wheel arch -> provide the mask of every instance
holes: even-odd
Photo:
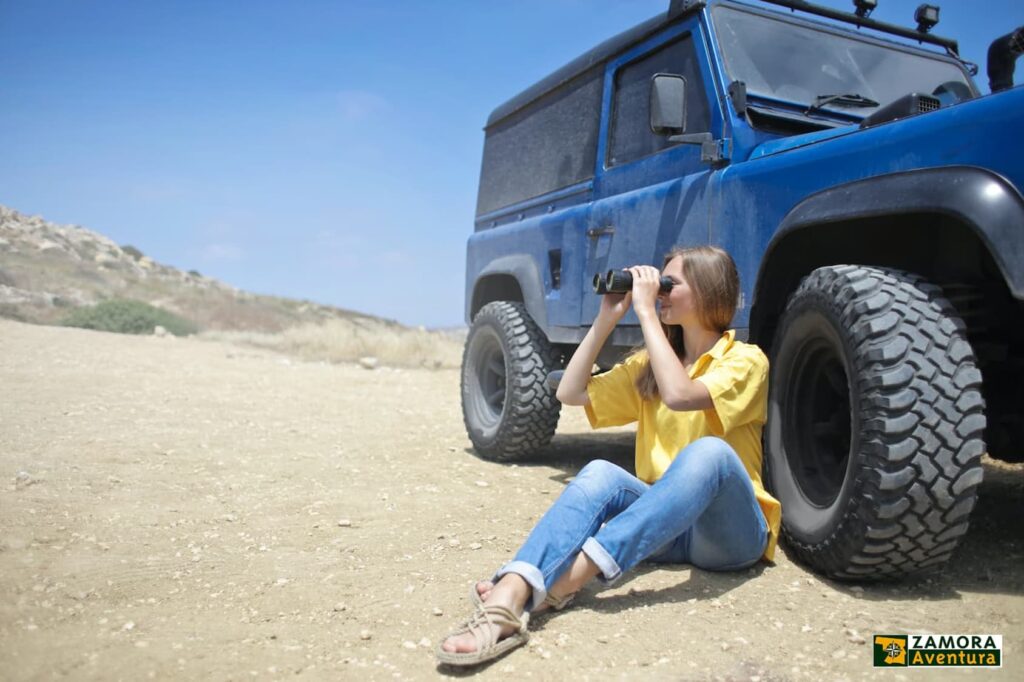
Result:
[[[543,293],[543,281],[539,269],[533,259],[527,255],[519,254],[501,257],[492,261],[480,271],[475,281],[471,295],[467,301],[467,322],[471,322],[479,310],[488,303],[500,300],[511,301],[523,303],[527,311],[542,331],[547,332],[547,313]]]
[[[1015,188],[997,174],[975,167],[944,167],[875,177],[824,190],[803,200],[786,215],[767,248],[758,273],[750,320],[750,339],[770,348],[777,321],[789,296],[797,288],[802,278],[818,267],[844,263],[886,266],[912,271],[939,282],[965,278],[999,283],[1014,299],[1024,299],[1024,243],[1019,234],[1019,226],[1024,223],[1024,202]]]

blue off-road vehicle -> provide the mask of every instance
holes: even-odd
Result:
[[[783,505],[784,534],[792,552],[822,573],[852,579],[902,575],[945,562],[966,530],[983,472],[982,455],[1019,460],[1024,444],[1024,90],[1010,87],[1024,29],[1002,37],[989,52],[993,94],[982,97],[954,41],[931,34],[937,8],[919,7],[916,29],[884,24],[869,17],[876,0],[857,0],[849,14],[798,0],[769,0],[787,10],[732,1],[672,0],[667,12],[610,39],[495,109],[487,122],[475,228],[467,252],[466,315],[471,324],[462,369],[462,401],[468,434],[481,456],[503,461],[523,457],[550,443],[560,411],[547,375],[561,367],[596,316],[600,299],[592,291],[593,275],[637,263],[658,264],[672,245],[718,244],[733,255],[743,284],[734,326],[771,358],[770,414],[765,433],[765,481]],[[643,338],[632,313],[618,326],[598,364],[606,368]]]

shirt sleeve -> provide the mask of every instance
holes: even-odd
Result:
[[[592,428],[624,425],[638,421],[641,403],[634,381],[643,363],[643,359],[633,355],[622,363],[618,364],[609,371],[592,377],[588,382],[587,391],[590,403],[584,407]]]
[[[764,354],[755,346],[750,345],[740,349],[733,348],[703,375],[695,378],[707,387],[713,403],[713,408],[706,410],[705,414],[714,435],[721,436],[739,426],[753,422],[763,423],[766,419],[767,409],[767,391],[768,361]]]

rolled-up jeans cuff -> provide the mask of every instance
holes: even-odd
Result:
[[[492,577],[492,581],[496,583],[503,576],[509,573],[515,573],[524,579],[532,587],[532,594],[525,607],[525,611],[531,611],[544,601],[547,593],[543,574],[537,567],[522,561],[512,561],[500,568]]]
[[[584,543],[581,550],[596,564],[600,571],[596,578],[605,585],[611,585],[621,577],[622,571],[616,561],[600,543],[591,536]]]

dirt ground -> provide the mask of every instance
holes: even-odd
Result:
[[[630,432],[590,432],[581,411],[567,408],[554,443],[545,454],[513,467],[476,458],[461,425],[457,370],[402,370],[310,363],[209,341],[119,335],[0,322],[0,678],[9,679],[431,679],[451,674],[434,663],[433,646],[455,621],[469,613],[469,587],[509,557],[536,520],[585,462],[599,455],[630,466]],[[986,461],[986,478],[968,536],[942,573],[899,584],[852,586],[823,580],[789,559],[782,545],[775,564],[736,574],[714,574],[684,567],[643,569],[611,590],[588,590],[571,610],[535,621],[530,644],[476,673],[487,679],[655,679],[800,680],[1021,679],[1024,662],[1024,537],[1019,520],[1024,498],[1024,468]],[[1005,657],[1003,670],[873,670],[871,638],[873,633],[1002,633]]]

